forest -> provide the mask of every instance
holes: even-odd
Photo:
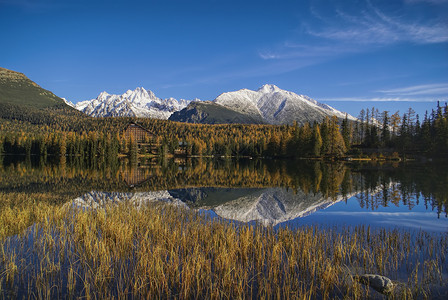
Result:
[[[78,156],[86,159],[97,157],[106,162],[115,156],[126,155],[131,157],[144,156],[171,156],[182,144],[184,156],[215,156],[291,158],[321,158],[334,159],[350,157],[390,158],[413,157],[448,158],[448,105],[442,106],[438,103],[436,108],[421,119],[412,108],[400,116],[399,111],[391,115],[388,111],[380,112],[374,108],[362,110],[356,123],[347,119],[327,118],[321,123],[306,124],[302,126],[295,125],[252,125],[230,124],[213,125],[180,123],[164,120],[122,117],[94,118],[61,108],[55,108],[39,110],[11,105],[5,107],[0,115],[0,153],[47,156]],[[147,129],[154,136],[147,142],[152,146],[148,148],[142,147],[132,138],[124,135],[125,127],[131,123],[135,123]]]

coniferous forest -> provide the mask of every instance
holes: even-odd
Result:
[[[423,157],[444,158],[448,157],[448,105],[439,105],[421,119],[411,108],[401,116],[398,112],[391,114],[387,111],[381,113],[375,108],[361,110],[357,122],[347,119],[327,118],[321,123],[299,125],[250,125],[232,124],[210,125],[181,123],[163,120],[125,117],[91,118],[71,109],[56,107],[40,110],[12,105],[4,105],[0,114],[0,153],[7,154],[95,157],[106,159],[120,155],[173,155],[181,146],[183,155],[206,156],[240,156],[263,157],[316,158],[368,157],[373,158]],[[151,147],[140,147],[134,139],[124,136],[124,131],[129,123],[139,124],[154,135],[146,142]]]

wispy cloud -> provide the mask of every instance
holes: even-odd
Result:
[[[321,98],[317,100],[324,102],[428,102],[447,101],[448,97],[440,98],[435,99],[434,97],[415,98],[397,97],[342,97],[336,97],[332,98]]]
[[[373,5],[370,1],[366,0],[354,13],[346,6],[329,7],[325,13],[322,8],[325,5],[311,5],[309,11],[312,18],[301,21],[300,30],[287,41],[270,49],[264,49],[258,52],[260,58],[265,60],[286,59],[294,59],[310,57],[330,58],[353,53],[364,52],[399,43],[426,44],[444,43],[448,41],[448,24],[446,18],[428,17],[412,17],[406,14],[409,4],[404,4],[401,10],[390,10],[386,12]],[[413,0],[415,1],[436,3],[444,5],[442,0]],[[338,5],[346,2],[334,2]]]
[[[319,101],[328,102],[409,102],[430,103],[440,101],[444,102],[448,100],[448,83],[438,83],[434,84],[424,84],[388,89],[383,89],[370,92],[369,93],[375,95],[381,94],[381,96],[365,97],[366,96],[356,97],[335,97],[318,99]]]
[[[425,21],[413,21],[405,20],[399,16],[390,16],[367,2],[367,9],[362,12],[359,16],[349,14],[339,9],[336,10],[337,16],[329,26],[325,26],[320,29],[308,28],[307,33],[316,37],[353,44],[368,45],[386,45],[401,42],[409,42],[421,44],[441,43],[448,41],[448,27],[446,23],[437,20]]]
[[[398,88],[392,89],[382,90],[377,91],[389,95],[411,96],[418,95],[448,95],[448,83],[441,83],[439,84],[434,84],[418,85]]]
[[[347,47],[340,45],[318,45],[294,43],[289,41],[287,41],[275,49],[261,50],[258,53],[261,58],[265,60],[278,59],[293,59],[302,58],[306,59],[311,58],[323,58],[332,57],[336,55],[348,53],[354,53],[358,52],[358,49],[352,48],[347,49]]]

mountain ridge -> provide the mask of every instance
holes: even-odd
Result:
[[[242,123],[282,125],[286,124],[291,125],[295,122],[300,125],[304,125],[307,122],[311,123],[323,121],[325,117],[330,117],[335,116],[340,119],[347,118],[353,121],[357,119],[350,115],[340,111],[330,106],[319,102],[307,96],[284,90],[272,84],[265,84],[257,90],[241,89],[237,91],[222,93],[210,103],[220,105],[221,109],[221,113],[216,112],[217,106],[213,107],[215,115],[225,115],[225,118],[214,118],[214,124],[221,123],[236,123],[228,121],[231,110],[238,115],[238,119],[244,120]],[[191,114],[193,102],[182,110],[171,115],[169,119],[175,121],[179,121],[193,123],[202,123],[202,115],[207,115],[209,112],[204,105],[203,108],[197,115]],[[256,120],[255,122],[247,121],[249,120]],[[208,108],[213,108],[210,104]]]
[[[300,125],[310,122],[311,123],[315,121],[321,122],[326,116],[330,117],[335,116],[341,119],[347,117],[352,120],[356,119],[349,115],[317,101],[307,96],[284,90],[272,84],[266,84],[255,91],[246,89],[220,94],[214,101],[214,102],[226,107],[254,116],[261,116],[265,123],[277,125],[286,124],[292,125],[295,121]]]
[[[97,117],[115,117],[119,116],[138,117],[144,117],[160,119],[168,119],[173,112],[178,111],[187,106],[192,100],[186,100],[182,99],[178,100],[171,98],[162,99],[155,96],[153,92],[142,87],[138,87],[133,90],[128,90],[124,93],[120,95],[110,94],[105,91],[101,92],[97,98],[76,103],[75,108],[90,116]]]
[[[219,124],[237,123],[246,124],[272,124],[277,125],[298,123],[300,125],[307,123],[320,122],[326,117],[336,116],[340,119],[347,117],[352,120],[356,120],[355,118],[334,108],[319,102],[307,96],[284,90],[273,84],[265,84],[257,90],[243,89],[236,91],[222,93],[212,101],[188,100],[170,98],[162,99],[157,97],[153,92],[142,87],[127,91],[121,95],[117,95],[101,92],[97,98],[80,102],[75,105],[76,108],[90,116],[101,117],[129,116],[134,117],[145,117],[192,123]]]

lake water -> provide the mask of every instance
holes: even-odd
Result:
[[[444,233],[448,231],[447,205],[448,201],[448,172],[445,165],[410,162],[402,163],[327,163],[316,161],[195,159],[181,160],[147,161],[136,163],[123,160],[107,165],[101,162],[65,159],[61,161],[46,162],[32,158],[6,156],[1,158],[0,171],[0,193],[29,193],[35,195],[44,195],[58,204],[94,208],[125,201],[131,205],[140,205],[147,202],[165,202],[200,211],[211,216],[236,222],[259,223],[269,226],[294,228],[307,225],[334,226],[342,228],[353,225],[363,225]]]

